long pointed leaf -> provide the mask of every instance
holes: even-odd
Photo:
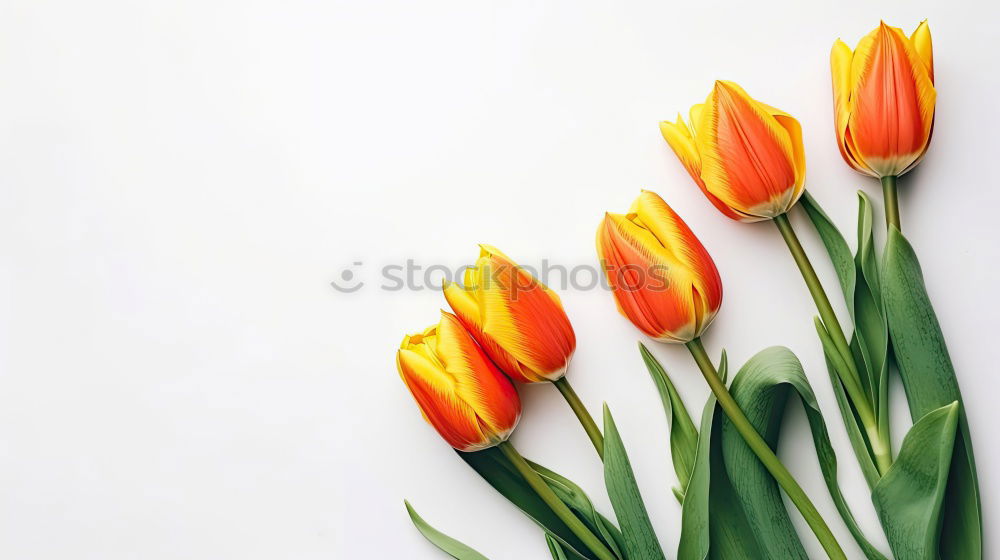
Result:
[[[405,506],[410,517],[413,523],[425,538],[441,550],[458,560],[489,560],[488,558],[470,547],[439,531],[433,527],[420,517],[408,501],[404,501]]]
[[[864,193],[859,192],[858,250],[855,257],[858,276],[854,297],[854,312],[855,334],[853,344],[860,358],[855,360],[866,375],[869,395],[873,402],[878,404],[882,381],[886,379],[888,368],[888,323],[884,313],[878,268],[875,255],[874,240],[872,224],[873,214],[870,202]]]
[[[801,206],[806,212],[820,236],[821,240],[826,248],[838,277],[850,314],[854,316],[854,294],[857,278],[855,259],[841,233],[810,193],[806,192],[801,200]]]
[[[842,494],[837,481],[837,460],[818,404],[799,361],[791,351],[782,347],[772,347],[759,352],[746,363],[734,379],[730,392],[750,421],[772,447],[776,447],[783,413],[789,392],[793,390],[799,395],[809,423],[820,467],[829,492],[842,518],[868,559],[881,559],[886,558],[868,542],[856,522]],[[732,425],[727,422],[723,431],[723,449],[727,471],[740,498],[752,527],[766,539],[763,543],[773,557],[788,558],[805,557],[798,540],[786,536],[791,525],[784,507],[776,508],[774,496],[778,491],[777,485]]]
[[[665,411],[667,415],[670,438],[671,457],[676,475],[679,482],[679,488],[673,489],[678,501],[683,502],[683,490],[689,482],[697,450],[698,433],[684,404],[665,370],[648,349],[640,342],[639,346],[641,355],[647,368],[657,387]]]
[[[625,539],[626,557],[632,560],[664,560],[665,558],[650,521],[622,441],[609,409],[605,403],[604,410],[605,450],[605,481],[610,500]]]
[[[980,497],[971,437],[958,382],[940,326],[926,290],[920,265],[913,248],[897,228],[890,227],[883,262],[882,286],[894,352],[906,393],[912,419],[916,422],[930,412],[954,401],[959,401],[958,434],[950,468],[940,546],[942,557],[974,560],[982,558],[982,529]]]
[[[888,324],[883,305],[874,247],[871,204],[864,194],[859,191],[858,250],[853,256],[844,238],[816,201],[807,194],[803,199],[802,205],[817,231],[834,265],[854,328],[850,343],[854,363],[861,377],[862,389],[875,415],[881,437],[888,442],[889,436],[888,365],[889,342]],[[857,459],[870,488],[877,483],[879,475],[867,433],[862,427],[855,404],[851,401],[838,374],[829,348],[825,348],[828,370],[844,423]],[[824,333],[820,332],[821,341]]]
[[[602,515],[598,512],[587,494],[577,485],[572,481],[547,468],[532,461],[527,460],[532,469],[536,471],[563,502],[583,520],[590,530],[600,537],[604,542],[617,556],[622,557],[621,551],[624,547],[624,539],[619,529]]]
[[[831,338],[825,326],[817,316],[814,322],[824,351],[824,355],[828,371],[841,414],[847,430],[850,442],[869,487],[874,487],[878,480],[880,475],[873,459],[874,455],[867,437],[862,427],[862,423],[855,407],[848,395],[844,384],[837,373],[837,367],[833,363],[839,355]]]
[[[714,397],[710,395],[703,412],[700,426],[698,448],[692,476],[687,489],[682,511],[682,529],[678,549],[678,560],[704,560],[709,558],[724,560],[767,560],[767,556],[760,548],[755,534],[747,520],[745,513],[730,483],[723,461],[721,446],[721,422],[717,419],[724,417]]]
[[[938,551],[944,499],[954,446],[959,407],[956,401],[950,404],[930,412],[914,425],[906,435],[898,458],[873,491],[873,502],[886,530],[887,536],[897,557],[906,560],[936,560],[942,556]],[[945,558],[960,558],[949,553]]]
[[[777,486],[717,406],[714,397],[709,400],[702,418],[698,451],[682,514],[682,531],[678,554],[679,560],[734,559],[808,558],[786,510]],[[793,389],[799,394],[806,410],[824,479],[842,517],[869,560],[884,560],[884,556],[870,545],[858,527],[840,491],[836,477],[836,458],[815,398],[798,361],[791,352],[783,348],[771,348],[757,354],[739,371],[732,385],[732,393],[756,427],[773,446],[777,440],[782,414],[788,394]]]
[[[557,540],[550,535],[546,533],[546,541],[553,560],[568,560],[567,556],[558,540]]]
[[[595,558],[589,550],[535,493],[501,452],[495,448],[471,453],[455,452],[495,489],[562,544],[565,550],[578,558],[591,559]]]

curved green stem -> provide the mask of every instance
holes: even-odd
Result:
[[[785,241],[797,265],[813,299],[835,351],[827,354],[840,354],[831,358],[847,393],[859,416],[867,434],[877,468],[880,474],[884,474],[892,464],[891,449],[885,427],[881,431],[877,421],[872,402],[862,388],[861,378],[848,342],[824,289],[810,261],[797,237],[786,215],[780,215],[773,220]]]
[[[699,338],[694,338],[687,346],[726,415],[761,462],[779,484],[798,509],[828,555],[831,559],[846,560],[846,556],[828,526],[803,490],[749,421],[720,378],[714,365],[705,350]]]
[[[519,473],[534,491],[577,537],[601,560],[618,560],[616,556],[612,553],[556,495],[541,477],[531,467],[509,441],[499,443],[498,447],[504,455],[508,458]]]
[[[887,227],[894,225],[897,229],[901,231],[900,218],[898,203],[898,198],[896,182],[897,176],[884,176],[880,180],[883,190],[883,195]]]
[[[604,455],[604,439],[597,424],[576,393],[565,376],[553,382],[565,399],[583,427],[602,460]]]

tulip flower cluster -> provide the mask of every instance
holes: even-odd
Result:
[[[508,469],[516,471],[531,490],[589,552],[602,560],[618,560],[606,542],[571,511],[546,483],[542,476],[508,441],[521,415],[520,401],[512,380],[523,383],[554,382],[578,417],[602,458],[605,445],[601,431],[564,377],[576,345],[574,331],[557,295],[497,249],[483,244],[477,263],[466,270],[463,286],[453,283],[444,285],[444,294],[455,315],[443,311],[439,323],[418,334],[406,335],[397,353],[397,368],[425,418],[449,445],[464,454],[498,448]]]
[[[896,181],[926,155],[934,122],[935,94],[930,30],[925,21],[909,36],[882,23],[852,50],[838,39],[831,54],[835,127],[840,154],[853,169],[881,180],[888,236],[881,257],[875,249],[871,203],[862,192],[857,253],[852,255],[842,235],[806,190],[805,152],[800,123],[788,113],[757,100],[732,81],[716,81],[705,101],[690,108],[689,117],[659,123],[663,138],[705,197],[726,217],[743,222],[773,222],[817,307],[814,322],[843,420],[894,557],[982,559],[981,507],[970,432],[956,377],[913,250],[900,231]],[[612,560],[665,558],[647,514],[618,431],[605,405],[603,433],[565,377],[577,340],[558,296],[497,249],[485,245],[462,281],[444,286],[444,297],[454,313],[443,312],[437,325],[405,338],[397,354],[397,368],[427,422],[488,482],[544,528],[553,558],[579,557]],[[843,521],[868,560],[887,559],[867,539],[840,493],[835,456],[820,409],[800,363],[787,348],[770,348],[749,359],[729,384],[726,353],[717,367],[701,339],[721,311],[723,283],[712,257],[682,218],[658,194],[644,190],[625,213],[606,213],[596,232],[597,253],[619,312],[644,335],[659,342],[685,345],[713,394],[697,428],[663,367],[644,345],[640,350],[671,419],[671,452],[681,486],[674,493],[684,506],[678,557],[806,558],[777,490],[784,490],[830,558],[847,558],[825,520],[774,452],[786,391],[776,387],[793,386],[804,406],[827,487]],[[523,412],[514,383],[554,383],[577,417],[605,466],[605,482],[619,525],[598,514],[582,489],[567,479],[522,457],[508,441]],[[835,264],[850,315],[847,333],[787,215],[801,205]],[[889,431],[888,379],[890,355],[897,361],[914,423],[895,455]],[[430,527],[406,504],[415,523],[431,541],[460,558],[485,558]]]

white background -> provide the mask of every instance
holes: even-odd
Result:
[[[843,165],[833,138],[828,52],[838,35],[852,45],[882,18],[908,31],[930,17],[939,95],[933,146],[918,170],[901,180],[902,226],[918,251],[964,390],[976,446],[988,536],[997,532],[996,388],[997,191],[992,171],[997,155],[996,3],[846,2],[649,3],[164,1],[7,1],[0,11],[0,554],[11,559],[216,559],[443,558],[413,529],[401,503],[407,497],[427,520],[493,558],[547,558],[541,532],[466,467],[422,420],[395,371],[393,353],[403,334],[433,323],[444,300],[434,291],[379,291],[379,267],[406,261],[455,267],[473,261],[479,242],[493,243],[524,264],[595,265],[593,235],[604,210],[624,211],[642,187],[660,192],[699,234],[721,270],[726,292],[723,310],[704,340],[713,355],[725,347],[736,365],[767,345],[786,344],[803,360],[827,418],[841,462],[840,482],[872,539],[885,544],[836,408],[812,324],[813,305],[774,227],[730,222],[705,201],[662,140],[656,123],[704,99],[715,78],[735,79],[756,97],[796,115],[804,127],[809,189],[853,239],[856,188],[877,195],[876,184]],[[561,293],[580,343],[569,377],[592,411],[608,401],[624,436],[654,524],[670,557],[680,530],[663,411],[635,347],[640,334],[619,315],[606,291],[565,289]],[[610,513],[594,451],[553,387],[523,387],[524,415],[513,440],[523,453],[575,479]],[[859,555],[824,489],[800,406],[788,412],[782,457],[801,480],[853,558]],[[682,347],[655,346],[692,411],[700,411],[708,391]],[[832,270],[801,211],[792,218],[841,311]],[[366,286],[349,296],[330,287],[346,268]],[[896,386],[894,439],[901,440],[909,416]],[[800,524],[803,542],[820,558],[813,536]]]

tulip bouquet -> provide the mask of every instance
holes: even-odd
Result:
[[[875,245],[873,204],[859,192],[858,246],[855,252],[805,187],[805,154],[800,123],[789,114],[758,101],[732,81],[717,81],[705,101],[692,107],[688,117],[660,123],[661,134],[701,191],[726,217],[743,222],[773,222],[816,305],[815,326],[841,416],[895,559],[982,558],[981,508],[969,428],[956,376],[913,249],[901,232],[896,179],[914,167],[926,153],[933,124],[935,96],[930,30],[924,21],[910,37],[884,23],[861,40],[854,51],[838,40],[831,55],[836,132],[841,154],[854,169],[881,180],[888,236],[880,255]],[[405,338],[397,354],[397,368],[424,416],[470,467],[542,528],[553,559],[653,560],[665,557],[648,516],[623,443],[606,404],[600,428],[565,377],[577,340],[558,296],[498,250],[485,245],[463,283],[444,286],[444,295],[454,314],[443,312],[439,324]],[[789,497],[830,559],[847,557],[809,497],[775,455],[788,396],[797,395],[804,408],[826,486],[840,516],[867,559],[888,558],[868,541],[843,497],[837,478],[837,460],[821,410],[800,362],[787,347],[767,348],[749,359],[730,380],[726,352],[716,364],[700,340],[721,309],[723,284],[712,258],[690,228],[659,195],[644,190],[625,214],[606,213],[597,230],[597,254],[621,314],[646,336],[658,342],[684,344],[712,392],[697,426],[665,369],[640,342],[640,353],[660,394],[670,425],[670,448],[683,520],[677,558],[807,558],[780,495]],[[520,455],[508,440],[522,411],[514,383],[551,382],[565,398],[601,459],[615,520],[600,514],[578,484]],[[850,316],[846,332],[788,216],[800,201],[835,267]],[[890,440],[888,380],[894,362],[899,367],[913,424],[896,451]],[[411,519],[428,539],[456,559],[482,559],[482,554],[431,527],[407,504]]]

